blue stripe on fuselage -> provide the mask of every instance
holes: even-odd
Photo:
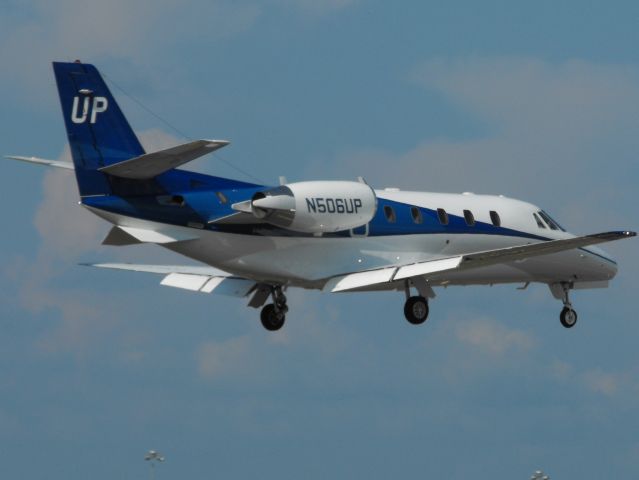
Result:
[[[262,223],[248,224],[208,224],[209,221],[236,213],[231,207],[232,204],[250,199],[254,193],[269,187],[180,170],[173,170],[153,179],[153,190],[135,195],[90,197],[83,199],[83,203],[89,206],[122,215],[163,223],[182,226],[198,224],[209,230],[248,235],[273,236],[307,237],[312,235],[284,229],[279,227]],[[441,225],[435,210],[382,198],[378,198],[378,206],[376,214],[369,224],[368,237],[426,234],[475,234],[517,237],[540,240],[550,240],[546,237],[477,221],[474,226],[467,225],[463,217],[449,214],[449,225]],[[158,200],[167,196],[178,196],[184,199],[183,205],[167,205],[165,201]],[[394,209],[396,220],[392,223],[387,220],[384,213],[384,206],[389,206]],[[411,208],[418,208],[423,218],[422,224],[415,223],[411,214]],[[323,234],[324,238],[350,236],[350,231]],[[219,193],[223,194],[227,201],[221,201]]]

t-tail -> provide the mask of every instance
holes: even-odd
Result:
[[[144,154],[144,150],[99,72],[93,65],[78,62],[70,63],[54,62],[53,65],[79,190],[81,197],[112,194],[111,177],[98,170]]]

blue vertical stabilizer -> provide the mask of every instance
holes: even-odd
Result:
[[[109,176],[98,171],[99,168],[111,165],[144,154],[144,150],[98,71],[93,65],[76,62],[72,63],[53,62],[53,65],[69,142],[79,189],[81,196],[103,195],[112,193]]]

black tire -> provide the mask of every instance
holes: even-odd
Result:
[[[282,328],[285,322],[285,314],[281,311],[277,311],[274,304],[266,304],[261,311],[260,317],[262,325],[266,330],[271,331],[276,331]]]
[[[414,325],[418,325],[424,323],[428,317],[429,311],[428,301],[423,296],[411,296],[406,302],[404,308],[404,314],[408,322]]]
[[[568,328],[572,328],[577,322],[578,316],[576,312],[572,309],[568,307],[564,307],[561,312],[560,317],[560,321],[563,327]]]

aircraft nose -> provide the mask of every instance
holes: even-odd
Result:
[[[595,247],[589,247],[588,249],[593,256],[593,260],[596,262],[598,270],[606,280],[612,279],[616,276],[618,269],[617,263],[610,254],[599,248]]]

